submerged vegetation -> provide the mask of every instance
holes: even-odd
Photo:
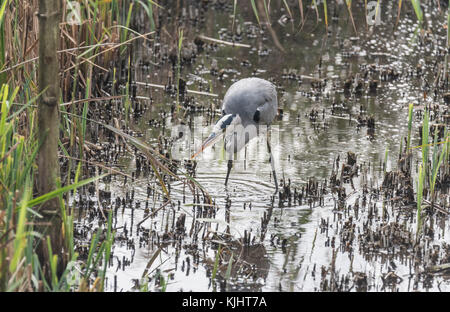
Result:
[[[295,245],[303,233],[299,230],[288,239],[277,231],[285,207],[307,208],[308,212],[299,227],[320,208],[333,206],[329,213],[334,220],[318,217],[309,249],[290,273],[293,285],[303,266],[318,248],[332,248],[332,264],[322,264],[320,286],[313,289],[334,291],[352,289],[335,268],[339,251],[351,259],[350,272],[357,290],[369,290],[366,273],[353,271],[353,258],[404,257],[423,262],[415,266],[417,277],[444,271],[450,259],[448,244],[436,242],[437,254],[429,247],[440,225],[444,238],[449,214],[450,164],[448,57],[450,39],[448,3],[444,1],[398,1],[398,6],[375,3],[375,19],[384,10],[393,9],[392,25],[368,25],[368,2],[336,1],[232,1],[208,1],[98,0],[62,1],[56,54],[59,66],[56,128],[59,168],[52,190],[42,191],[38,177],[46,174],[38,165],[38,156],[51,133],[37,127],[49,86],[40,85],[39,49],[40,1],[1,0],[0,9],[0,291],[96,291],[130,289],[129,285],[117,285],[117,271],[131,265],[137,248],[150,252],[132,289],[169,291],[181,256],[182,272],[197,271],[201,262],[213,289],[260,288],[269,273],[268,248],[283,250],[282,271],[289,271],[290,256],[297,254]],[[324,166],[329,169],[323,182],[304,176],[291,183],[295,175],[282,167],[283,187],[275,196],[255,196],[267,206],[244,227],[235,228],[231,214],[234,190],[222,198],[217,185],[201,180],[197,161],[176,159],[171,153],[175,140],[165,132],[169,126],[193,126],[195,114],[202,114],[210,125],[219,115],[220,104],[216,99],[223,86],[239,76],[240,67],[250,75],[272,75],[282,99],[280,118],[293,116],[315,130],[309,138],[319,137],[332,120],[354,122],[356,111],[358,128],[367,127],[367,137],[374,141],[375,117],[363,109],[362,98],[377,98],[381,83],[402,82],[416,87],[415,99],[407,98],[401,121],[404,131],[393,149],[387,142],[377,142],[382,153],[383,170],[376,172],[369,156],[360,164],[354,152],[347,152],[347,162],[340,161],[340,150]],[[402,17],[413,15],[418,20],[411,23],[412,40],[404,44],[408,52],[416,41],[424,49],[438,51],[432,65],[414,64],[415,68],[399,68],[398,58],[390,64],[359,64],[345,72],[347,76],[326,73],[327,42],[334,40],[336,49],[342,50],[341,63],[351,63],[350,59],[365,56],[356,42],[358,34],[371,45],[372,35],[399,27]],[[287,61],[311,52],[297,51],[289,45],[301,36],[313,41],[315,35],[325,39],[312,42],[311,46],[323,45],[312,64],[297,64],[295,70],[252,68],[250,55],[262,58],[272,53]],[[56,204],[57,229],[62,246],[55,246],[45,228],[53,221],[44,208],[52,199]],[[433,19],[423,12],[445,17],[446,43],[426,24]],[[208,12],[215,12],[222,20],[209,22],[209,26],[226,25],[215,38],[204,35]],[[393,269],[383,279],[383,287],[395,285],[400,281]],[[308,112],[289,108],[299,100],[317,105]],[[175,268],[164,268],[161,252],[176,260]],[[139,122],[159,133],[148,142]],[[310,260],[304,278],[316,271],[316,264]],[[243,208],[251,211],[252,203],[244,199]],[[356,18],[365,18],[365,27],[361,27]],[[383,207],[381,216],[376,216],[379,204]],[[123,163],[132,159],[133,169]],[[337,28],[349,38],[335,34]],[[379,51],[375,58],[388,58]],[[42,258],[40,248],[49,253]],[[335,248],[335,238],[342,243]]]

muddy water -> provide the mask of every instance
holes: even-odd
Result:
[[[424,77],[430,84],[433,80],[433,66],[444,43],[444,16],[436,9],[426,8],[426,25],[434,31],[423,45],[420,35],[415,35],[416,19],[411,8],[403,12],[398,27],[394,30],[396,7],[391,4],[382,5],[382,25],[366,30],[361,7],[356,8],[354,17],[359,33],[355,35],[351,22],[345,18],[330,21],[328,36],[321,20],[316,24],[315,13],[311,10],[302,32],[298,32],[298,19],[294,23],[294,32],[290,22],[276,22],[288,14],[281,6],[270,13],[276,35],[286,52],[280,52],[267,29],[261,30],[255,22],[251,8],[238,12],[234,27],[240,30],[243,42],[252,48],[219,45],[209,46],[205,40],[204,51],[198,54],[192,63],[183,65],[181,74],[189,89],[215,93],[218,97],[188,94],[197,107],[213,108],[219,111],[214,117],[207,113],[190,113],[188,118],[190,139],[182,151],[198,146],[211,128],[211,120],[217,120],[223,95],[233,82],[244,77],[255,76],[271,80],[276,84],[281,112],[272,127],[272,144],[279,182],[299,190],[312,178],[321,183],[330,177],[337,156],[344,160],[348,151],[355,152],[359,164],[365,164],[371,184],[381,184],[383,158],[388,148],[388,169],[393,167],[398,157],[400,141],[406,135],[408,104],[424,105],[433,101],[431,96],[424,99]],[[251,290],[256,291],[308,291],[321,289],[321,268],[333,264],[338,276],[344,276],[350,272],[362,272],[368,276],[369,290],[384,290],[381,277],[390,271],[388,262],[378,259],[366,259],[359,254],[338,253],[335,259],[327,241],[340,230],[332,226],[341,213],[336,211],[336,195],[326,194],[323,203],[280,203],[279,194],[275,194],[264,136],[251,141],[232,170],[228,187],[223,186],[227,168],[220,143],[205,152],[197,162],[195,178],[209,193],[217,205],[216,222],[204,223],[201,233],[206,229],[225,234],[228,224],[232,237],[239,238],[249,231],[260,247],[258,257],[245,259],[258,273],[252,277],[243,274],[232,277],[227,285],[210,279],[218,242],[187,237],[178,249],[173,242],[163,245],[159,252],[157,239],[141,245],[136,224],[145,218],[143,205],[146,201],[153,210],[163,203],[161,196],[147,196],[147,185],[158,185],[146,176],[139,176],[131,183],[118,176],[103,187],[116,196],[123,197],[134,190],[134,202],[128,207],[119,210],[115,224],[119,237],[126,235],[130,242],[123,240],[116,243],[107,283],[108,290],[125,290],[140,289],[162,290],[161,277],[168,282],[165,291]],[[142,140],[156,147],[159,138],[170,138],[179,131],[169,113],[176,98],[157,88],[138,87],[138,101],[152,103],[143,116],[132,120],[132,128],[142,134]],[[181,213],[185,213],[187,233],[192,230],[195,209],[191,206],[193,199],[182,182],[171,182],[171,198],[180,205],[163,209],[140,225],[162,236]],[[231,8],[209,7],[204,21],[186,33],[186,50],[196,34],[231,41]],[[136,58],[153,62],[145,68],[136,64],[135,81],[165,85],[173,74],[171,63],[157,61],[143,44],[135,47]],[[362,74],[370,64],[403,74],[397,80],[385,80],[377,74],[365,80],[375,79],[379,81],[376,93],[369,93],[365,86],[361,94],[347,93],[344,89],[345,82],[351,75]],[[394,290],[436,289],[437,281],[426,287],[422,284],[413,285],[408,264],[397,262],[402,281],[395,286]],[[136,162],[133,157],[123,157],[120,168],[130,174],[135,172]],[[362,194],[358,189],[361,177],[354,180],[356,190],[348,189],[347,204],[354,202]],[[365,119],[371,116],[375,119],[375,131],[370,131],[366,125],[359,126],[358,116]],[[261,218],[271,212],[266,235],[261,243]],[[321,219],[328,220],[332,227],[326,235],[320,232]],[[229,224],[225,223],[227,200],[231,201]],[[450,289],[447,281],[439,283],[441,289]],[[171,40],[161,40],[161,49],[171,50],[164,45]],[[338,14],[347,16],[343,5]],[[146,270],[150,281],[141,279]],[[149,121],[156,121],[162,126],[149,125]],[[212,68],[220,71],[220,75],[210,73]],[[416,72],[419,63],[423,72]],[[167,32],[175,34],[168,25]],[[130,264],[123,267],[124,260]]]

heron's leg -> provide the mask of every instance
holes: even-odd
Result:
[[[227,173],[225,181],[225,187],[227,184],[228,180],[233,164],[233,160],[231,159],[228,160],[227,169]]]
[[[270,126],[267,130],[267,146],[270,157],[271,168],[272,170],[275,186],[276,187],[275,192],[279,191],[278,190],[278,186],[276,174],[274,160],[271,150],[270,141]]]

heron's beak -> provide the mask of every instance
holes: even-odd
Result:
[[[218,121],[214,127],[212,132],[208,138],[204,141],[200,149],[190,157],[193,159],[204,150],[209,146],[214,144],[215,143],[222,137],[226,130],[226,127],[233,123],[234,122],[240,121],[240,120],[236,114],[229,114],[225,115]]]
[[[199,150],[191,156],[191,159],[193,159],[199,155],[201,153],[208,147],[216,143],[223,135],[223,131],[222,131],[218,133],[214,132],[212,132],[208,138],[203,142]]]

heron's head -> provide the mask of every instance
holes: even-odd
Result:
[[[209,136],[202,144],[199,150],[190,157],[193,159],[209,146],[213,145],[222,137],[225,132],[227,127],[231,125],[236,125],[241,123],[241,117],[237,114],[227,114],[222,117],[215,125],[212,132]]]

